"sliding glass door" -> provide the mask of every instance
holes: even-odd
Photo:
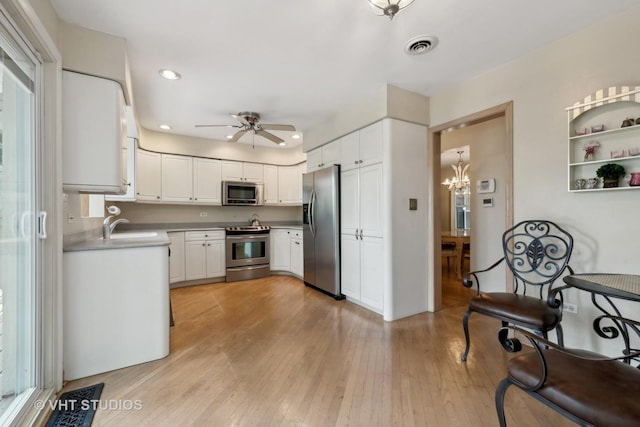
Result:
[[[0,352],[0,425],[8,425],[31,404],[30,399],[40,385],[40,369],[39,284],[41,242],[40,237],[45,237],[40,220],[40,190],[38,169],[39,153],[36,135],[36,86],[38,70],[36,61],[0,12]]]

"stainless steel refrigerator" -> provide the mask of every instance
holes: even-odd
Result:
[[[334,165],[329,167],[314,171],[303,175],[303,218],[304,280],[305,284],[313,287],[338,299],[345,298],[341,293],[340,278],[340,175],[339,166]]]

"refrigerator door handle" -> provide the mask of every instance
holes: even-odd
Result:
[[[311,193],[310,202],[308,212],[308,220],[310,229],[314,239],[316,235],[315,231],[314,216],[315,202],[316,196],[315,189],[313,189]]]

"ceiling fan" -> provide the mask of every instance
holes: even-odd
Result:
[[[241,123],[238,125],[195,125],[195,127],[230,127],[239,129],[229,140],[229,142],[237,142],[246,132],[253,131],[254,135],[259,135],[277,144],[284,142],[283,139],[265,130],[296,131],[295,127],[291,125],[273,124],[259,124],[260,116],[257,112],[240,112],[236,114],[232,114],[230,115]]]

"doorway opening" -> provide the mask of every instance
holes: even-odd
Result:
[[[431,172],[429,183],[429,190],[431,207],[428,227],[432,237],[430,242],[432,258],[429,264],[435,267],[430,270],[428,281],[429,311],[437,311],[443,308],[443,268],[437,267],[446,267],[447,258],[442,256],[443,212],[441,153],[444,147],[448,149],[469,144],[474,160],[470,161],[469,176],[471,220],[470,235],[470,254],[477,253],[478,257],[471,256],[467,264],[462,260],[467,272],[475,266],[481,267],[490,260],[484,258],[495,256],[491,252],[499,253],[499,234],[513,223],[513,198],[512,194],[513,160],[512,101],[434,127],[429,130],[429,156],[428,167]],[[494,194],[473,194],[479,180],[492,179],[496,182]],[[448,286],[457,286],[464,290],[460,275],[452,282],[446,277]],[[492,203],[485,203],[485,199],[491,199]],[[450,228],[449,224],[444,224],[445,228]],[[509,279],[505,270],[505,278]],[[460,304],[459,299],[455,304]]]

